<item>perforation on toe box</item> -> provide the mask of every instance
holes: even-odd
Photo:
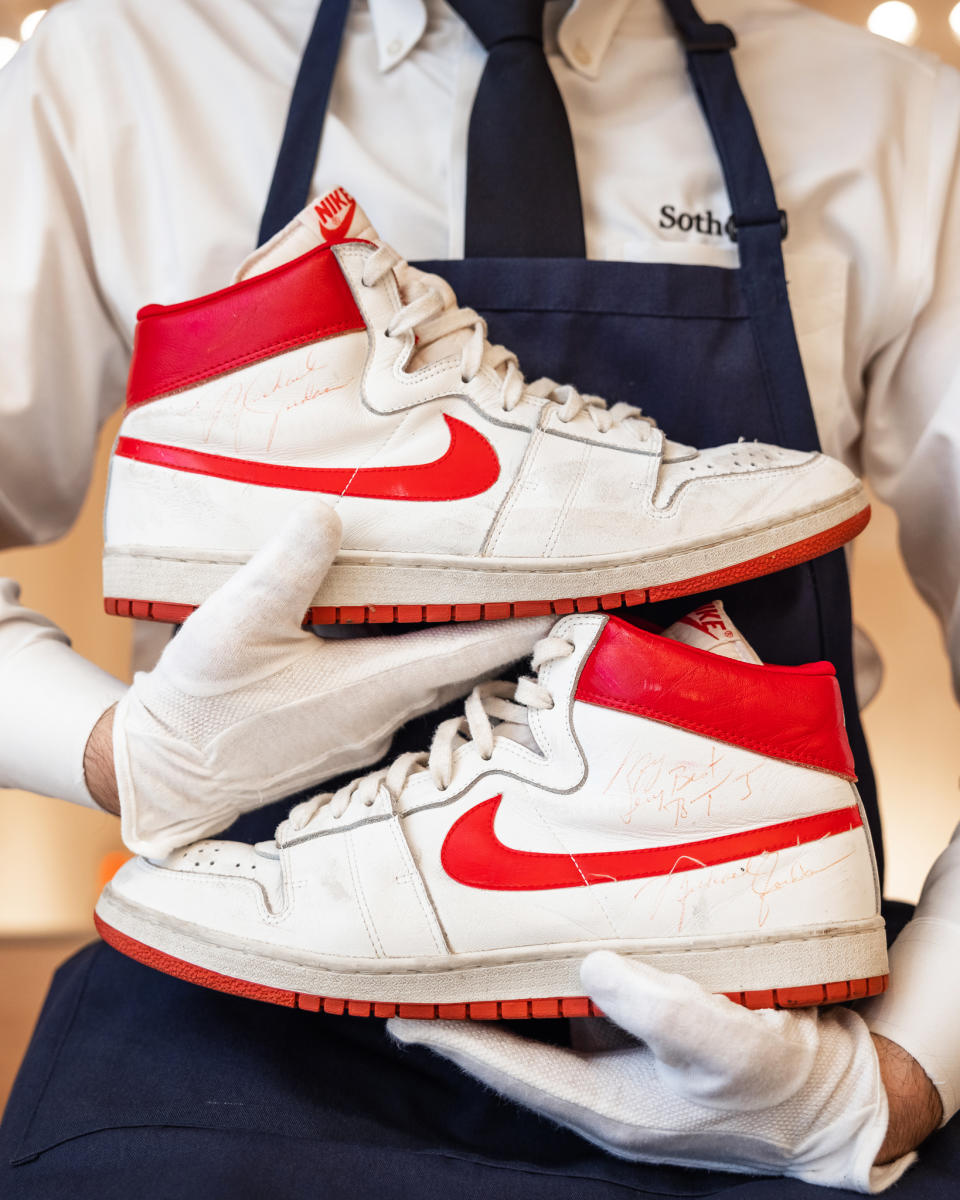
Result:
[[[268,844],[252,845],[242,843],[214,840],[203,840],[176,851],[155,865],[184,874],[229,879],[240,879],[259,884],[269,907],[275,910],[281,897],[283,884],[282,869],[278,853],[269,853]]]
[[[795,451],[768,444],[744,441],[700,451],[694,458],[675,462],[664,463],[661,469],[655,500],[658,506],[668,506],[684,486],[694,481],[712,478],[730,478],[770,471],[802,468],[818,456],[809,452]]]

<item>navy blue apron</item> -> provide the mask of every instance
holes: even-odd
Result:
[[[292,1197],[457,1200],[609,1200],[622,1196],[723,1196],[729,1200],[838,1200],[847,1194],[790,1181],[620,1162],[572,1134],[496,1097],[446,1062],[426,1051],[395,1048],[379,1021],[309,1014],[208,991],[152,971],[97,943],[70,960],[56,975],[0,1130],[0,1195],[6,1200],[97,1200]],[[723,165],[740,251],[740,269],[554,259],[482,259],[418,264],[449,279],[461,300],[488,318],[492,338],[516,350],[528,377],[545,374],[610,398],[638,403],[678,439],[705,446],[751,436],[804,450],[819,445],[790,315],[780,246],[784,229],[762,153],[729,56],[734,37],[724,27],[703,25],[686,0],[664,0],[687,50],[687,63]],[[838,667],[864,799],[880,849],[873,779],[854,702],[849,591],[842,551],[825,559],[724,591],[732,615],[766,660],[788,664],[827,657]],[[325,0],[304,56],[264,225],[266,235],[300,209],[306,199],[349,0]],[[960,1148],[948,1130],[932,1139],[897,1194],[921,1199],[947,1194],[960,1174]],[[270,835],[286,804],[243,818],[230,834],[251,840]],[[666,623],[696,605],[697,597],[635,612]],[[426,746],[435,718],[402,733],[398,745]],[[563,1040],[562,1022],[525,1022],[528,1035]]]

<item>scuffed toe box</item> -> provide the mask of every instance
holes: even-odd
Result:
[[[756,525],[766,519],[772,523],[805,513],[824,509],[862,491],[855,475],[841,463],[821,453],[793,451],[762,443],[742,442],[702,451],[693,460],[664,465],[653,500],[655,508],[662,511],[699,504],[707,505],[714,518],[724,513],[728,522]]]
[[[184,922],[239,935],[247,933],[251,925],[269,917],[281,907],[283,891],[283,874],[279,857],[269,851],[269,843],[256,847],[241,843],[218,841],[200,841],[156,861],[138,856],[126,863],[110,882],[109,889],[112,899],[164,921]]]

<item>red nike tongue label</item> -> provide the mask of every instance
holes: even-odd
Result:
[[[328,191],[299,214],[298,221],[324,244],[333,244],[350,239],[377,240],[377,234],[365,212],[357,203],[353,196],[342,186]]]
[[[721,601],[713,600],[699,607],[664,630],[664,636],[692,647],[747,662],[760,663],[759,659],[727,614]]]
[[[687,626],[703,636],[706,640],[718,642],[732,639],[737,635],[727,620],[721,604],[716,601],[711,601],[692,612],[680,620],[679,624]]]
[[[357,212],[356,200],[343,188],[339,187],[327,193],[313,207],[317,217],[321,234],[327,243],[339,242],[348,238]]]
[[[249,256],[234,275],[233,283],[240,282],[290,262],[321,246],[331,245],[351,239],[377,241],[378,236],[365,212],[345,188],[337,187],[310,201],[287,226]]]

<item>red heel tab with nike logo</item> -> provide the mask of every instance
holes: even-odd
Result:
[[[181,390],[291,349],[342,334],[365,330],[365,323],[337,259],[327,246],[321,246],[281,266],[207,295],[171,306],[149,305],[139,311],[127,392],[128,407]]]
[[[634,627],[615,617],[610,617],[584,666],[577,685],[576,700],[633,713],[781,760],[830,772],[851,780],[856,779],[853,757],[846,734],[840,692],[833,666],[825,661],[794,667],[758,665],[720,657]]]

